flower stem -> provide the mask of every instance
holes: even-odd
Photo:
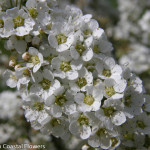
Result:
[[[19,10],[20,8],[21,10],[22,0],[20,2]]]
[[[10,2],[11,7],[13,7],[12,0],[9,0]]]

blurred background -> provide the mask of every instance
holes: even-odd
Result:
[[[147,94],[150,94],[150,0],[60,0],[60,4],[64,6],[68,4],[75,5],[83,10],[83,14],[92,14],[94,19],[98,20],[100,27],[104,29],[109,40],[112,42],[114,49],[112,54],[116,60],[120,65],[128,67],[142,79]],[[66,143],[54,137],[43,135],[37,131],[33,130],[28,123],[24,117],[23,111],[21,107],[21,102],[19,94],[16,91],[16,89],[11,89],[7,87],[4,80],[2,75],[4,71],[8,67],[10,52],[6,51],[4,46],[4,41],[0,38],[0,144],[20,144],[24,143],[35,144],[42,144],[46,145],[46,149],[51,150],[80,150],[84,143],[74,137],[71,138],[69,142]],[[150,143],[149,137],[148,142],[146,143]]]

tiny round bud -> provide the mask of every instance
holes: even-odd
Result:
[[[21,64],[17,64],[16,66],[15,64],[15,70],[16,70],[21,67],[22,67]]]
[[[15,67],[16,63],[16,61],[17,60],[13,59],[9,61],[9,66],[11,67]]]
[[[30,54],[27,52],[26,52],[22,55],[22,59],[26,61],[29,61],[30,57]]]

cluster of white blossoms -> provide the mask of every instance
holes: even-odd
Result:
[[[144,1],[138,0],[129,0],[123,1],[125,0],[118,0],[119,22],[118,20],[117,27],[116,25],[113,29],[112,36],[117,39],[122,39],[127,41],[128,46],[128,50],[127,54],[123,55],[119,60],[121,65],[127,64],[130,69],[136,73],[140,74],[146,72],[150,70],[150,63],[149,59],[150,55],[150,45],[149,40],[150,42],[150,33],[149,29],[150,23],[150,0],[142,0]]]
[[[73,6],[68,6],[61,8],[56,1],[50,0],[27,0],[24,6],[15,7],[0,12],[0,37],[6,39],[5,45],[5,49],[11,51],[11,55],[9,63],[10,69],[5,71],[4,75],[7,85],[12,88],[18,87],[23,100],[23,108],[25,111],[25,116],[33,128],[39,130],[43,133],[52,135],[67,140],[73,135],[83,140],[87,141],[88,145],[94,148],[114,150],[121,143],[125,146],[132,148],[140,148],[144,147],[144,143],[133,144],[140,138],[144,139],[145,135],[150,133],[150,124],[147,112],[150,112],[149,96],[144,94],[145,92],[140,79],[126,68],[119,66],[111,55],[112,45],[107,40],[104,30],[100,28],[98,22],[92,18],[91,14],[83,15],[81,10]]]

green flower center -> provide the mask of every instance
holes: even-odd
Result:
[[[88,125],[89,123],[89,119],[85,116],[83,114],[78,118],[77,122],[78,121],[81,126],[84,125]]]
[[[143,121],[137,121],[136,124],[136,126],[142,129],[144,129],[146,126]]]
[[[90,35],[91,33],[92,32],[88,29],[86,29],[86,31],[85,29],[83,33],[86,35]]]
[[[51,64],[52,59],[56,56],[53,55],[51,55],[47,57],[46,60]]]
[[[30,72],[29,68],[27,68],[23,70],[23,75],[28,76],[30,76]]]
[[[110,106],[111,107],[107,107],[103,109],[105,116],[110,117],[111,117],[116,110],[115,111],[114,107]]]
[[[38,14],[38,12],[36,8],[31,8],[30,10],[29,8],[29,13],[32,18],[36,18]]]
[[[127,140],[131,140],[134,141],[134,134],[132,133],[127,133],[122,136]]]
[[[51,30],[52,28],[52,23],[50,23],[46,25],[46,29]]]
[[[17,77],[14,75],[10,75],[10,78],[14,80],[17,80]]]
[[[92,105],[94,103],[94,99],[92,95],[87,95],[86,97],[85,95],[84,102],[84,103],[88,105]]]
[[[103,76],[110,77],[111,75],[111,71],[106,69],[104,69],[102,73]]]
[[[106,87],[105,90],[106,94],[110,97],[114,95],[115,93],[115,91],[113,87]]]
[[[125,97],[125,103],[124,101],[125,106],[129,107],[130,106],[132,102],[131,97],[131,95]]]
[[[3,28],[4,26],[4,22],[1,18],[0,20],[0,28]]]
[[[65,96],[63,95],[59,95],[55,97],[55,104],[61,106],[65,104],[66,102],[67,101]]]
[[[65,72],[69,71],[70,70],[71,70],[70,62],[67,62],[63,61],[60,66],[60,70],[64,71]]]
[[[51,82],[47,79],[43,78],[43,79],[40,83],[42,87],[44,90],[48,90],[50,88],[51,84]]]
[[[65,43],[66,43],[67,39],[67,37],[66,36],[62,34],[58,34],[57,36],[56,34],[56,40],[57,38],[58,45]]]
[[[13,19],[14,24],[14,28],[16,28],[24,25],[24,19],[20,16],[18,16]]]
[[[119,140],[118,142],[117,138],[113,137],[112,139],[111,137],[112,145],[110,146],[114,147],[118,144]]]
[[[93,50],[95,53],[99,53],[100,51],[100,49],[98,45],[94,45]]]
[[[102,135],[107,134],[107,130],[105,128],[101,128],[95,133],[99,136],[104,136]]]
[[[77,44],[75,47],[76,50],[81,56],[82,54],[85,50],[85,47],[81,44]]]
[[[42,111],[44,108],[44,104],[40,102],[35,102],[33,107],[38,111]]]
[[[87,83],[86,79],[82,77],[83,78],[78,78],[77,82],[76,83],[80,88],[84,87]]]
[[[50,122],[53,127],[57,126],[61,124],[61,120],[56,118],[53,118]]]
[[[40,63],[39,57],[37,55],[33,55],[31,58],[32,63],[35,65],[39,63]]]

